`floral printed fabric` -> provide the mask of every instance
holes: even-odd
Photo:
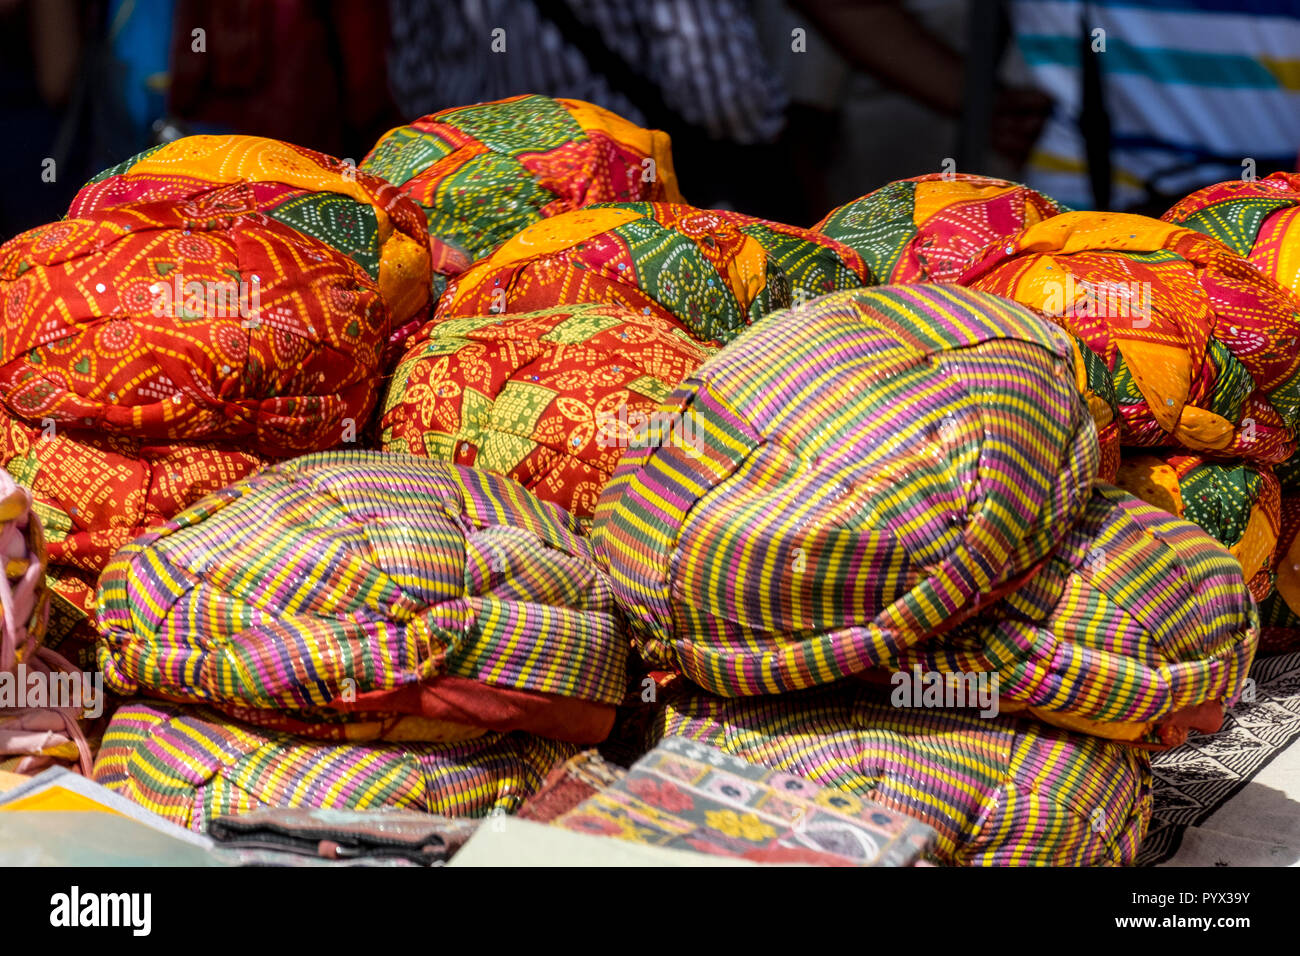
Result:
[[[376,402],[382,354],[390,328],[389,312],[372,277],[351,259],[306,234],[258,214],[233,215],[200,201],[161,201],[113,207],[90,219],[67,220],[29,230],[0,247],[0,290],[5,348],[0,370],[0,401],[31,424],[45,421],[139,439],[240,442],[241,449],[270,458],[332,447],[360,431]]]
[[[1168,223],[1130,214],[1082,212],[1058,215],[986,250],[961,278],[961,285],[1005,296],[1030,307],[1071,331],[1103,361],[1115,380],[1123,445],[1182,447],[1193,452],[1272,463],[1284,460],[1295,448],[1294,430],[1300,423],[1300,298],[1214,239]]]
[[[223,207],[230,213],[260,212],[330,246],[360,264],[377,284],[393,317],[394,330],[420,318],[429,305],[430,253],[420,210],[393,185],[342,160],[276,140],[244,135],[197,135],[153,147],[99,174],[75,196],[67,215],[73,219],[89,219],[118,206],[156,200],[191,201],[202,199],[210,208]]]
[[[662,132],[644,129],[598,106],[578,100],[528,95],[440,111],[388,132],[362,161],[361,168],[398,186],[423,209],[433,244],[435,276],[453,276],[489,254],[527,226],[542,219],[597,203],[632,201],[683,202],[673,171],[669,137]]]
[[[696,337],[711,342],[726,342],[766,313],[831,292],[870,284],[870,271],[857,253],[832,239],[805,230],[766,221],[738,213],[662,203],[603,204],[553,217],[528,227],[450,284],[435,310],[436,319],[531,311],[572,303],[604,303],[680,322]]]
[[[481,468],[512,477],[546,501],[552,501],[579,518],[590,518],[598,497],[625,448],[657,441],[694,441],[689,422],[657,417],[657,407],[710,353],[673,320],[605,305],[577,305],[518,315],[432,322],[413,338],[390,383],[381,420],[383,448]]]

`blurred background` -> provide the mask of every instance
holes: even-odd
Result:
[[[157,142],[200,131],[267,135],[358,161],[385,130],[424,113],[524,92],[586,99],[672,135],[679,181],[689,201],[802,225],[892,179],[951,169],[1021,180],[1073,207],[1159,212],[1201,184],[1295,168],[1300,147],[1300,0],[1011,0],[147,0],[0,0],[0,239],[61,216],[73,194],[89,177]]]

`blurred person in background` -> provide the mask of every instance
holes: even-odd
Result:
[[[1003,4],[965,0],[760,0],[760,17],[767,53],[791,93],[788,142],[804,196],[802,220],[812,222],[830,209],[893,180],[946,170],[977,173],[1016,179],[1051,109],[1051,97],[1034,88],[1012,45]],[[987,115],[970,116],[965,109],[974,89],[983,88],[987,96]],[[979,138],[988,148],[963,148],[964,125],[980,122]],[[986,18],[976,54],[971,56],[973,19]]]
[[[56,216],[88,177],[84,141],[75,122],[66,121],[76,95],[82,52],[81,5],[71,0],[0,0],[0,134],[6,147],[0,151],[0,179],[6,186],[0,193],[0,241]]]
[[[782,157],[775,144],[783,128],[786,97],[782,84],[762,55],[751,2],[743,0],[389,0],[392,34],[388,74],[397,103],[408,120],[447,108],[529,93],[591,101],[639,124],[668,131],[673,140],[674,165],[689,199],[697,205],[735,208],[770,218],[784,218],[790,211],[780,178]]]

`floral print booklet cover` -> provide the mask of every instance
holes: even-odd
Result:
[[[935,834],[929,826],[851,792],[820,786],[804,778],[759,766],[683,737],[669,737],[634,764],[626,776],[610,787],[595,794],[552,822],[556,825],[582,832],[606,835],[642,843],[772,863],[874,866],[917,866],[933,845]]]

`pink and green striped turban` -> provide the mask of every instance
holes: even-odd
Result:
[[[584,744],[605,738],[625,690],[626,635],[610,589],[576,520],[504,477],[406,455],[356,451],[320,453],[272,466],[207,497],[120,550],[100,577],[98,660],[111,690],[214,706],[246,722],[326,739],[454,740],[519,729]]]
[[[1218,726],[1222,703],[1239,692],[1257,640],[1257,620],[1237,561],[1203,531],[1107,486],[1092,487],[1099,457],[1093,420],[1075,388],[1072,346],[1062,332],[1013,302],[951,286],[886,286],[837,294],[768,318],[706,362],[659,409],[679,426],[658,446],[627,451],[598,504],[592,530],[641,654],[652,665],[677,670],[713,693],[734,697],[776,694],[923,663],[930,669],[998,674],[1003,710],[1025,710],[1058,725],[1154,746],[1175,744],[1191,726]]]
[[[972,711],[891,707],[888,692],[849,684],[769,698],[725,699],[674,682],[661,692],[648,742],[675,735],[695,740],[752,762],[805,777],[823,785],[864,796],[930,825],[938,835],[934,855],[938,862],[955,865],[1066,866],[1124,865],[1134,862],[1151,814],[1152,778],[1147,755],[1139,749],[1005,715],[985,719]]]
[[[121,705],[111,720],[94,764],[95,781],[178,825],[202,832],[215,817],[269,807],[365,810],[392,807],[450,816],[483,816],[493,812],[512,812],[538,788],[553,765],[574,755],[577,747],[524,733],[492,733],[472,740],[442,743],[351,743],[314,740],[241,723],[207,708],[153,701],[135,701]]]

